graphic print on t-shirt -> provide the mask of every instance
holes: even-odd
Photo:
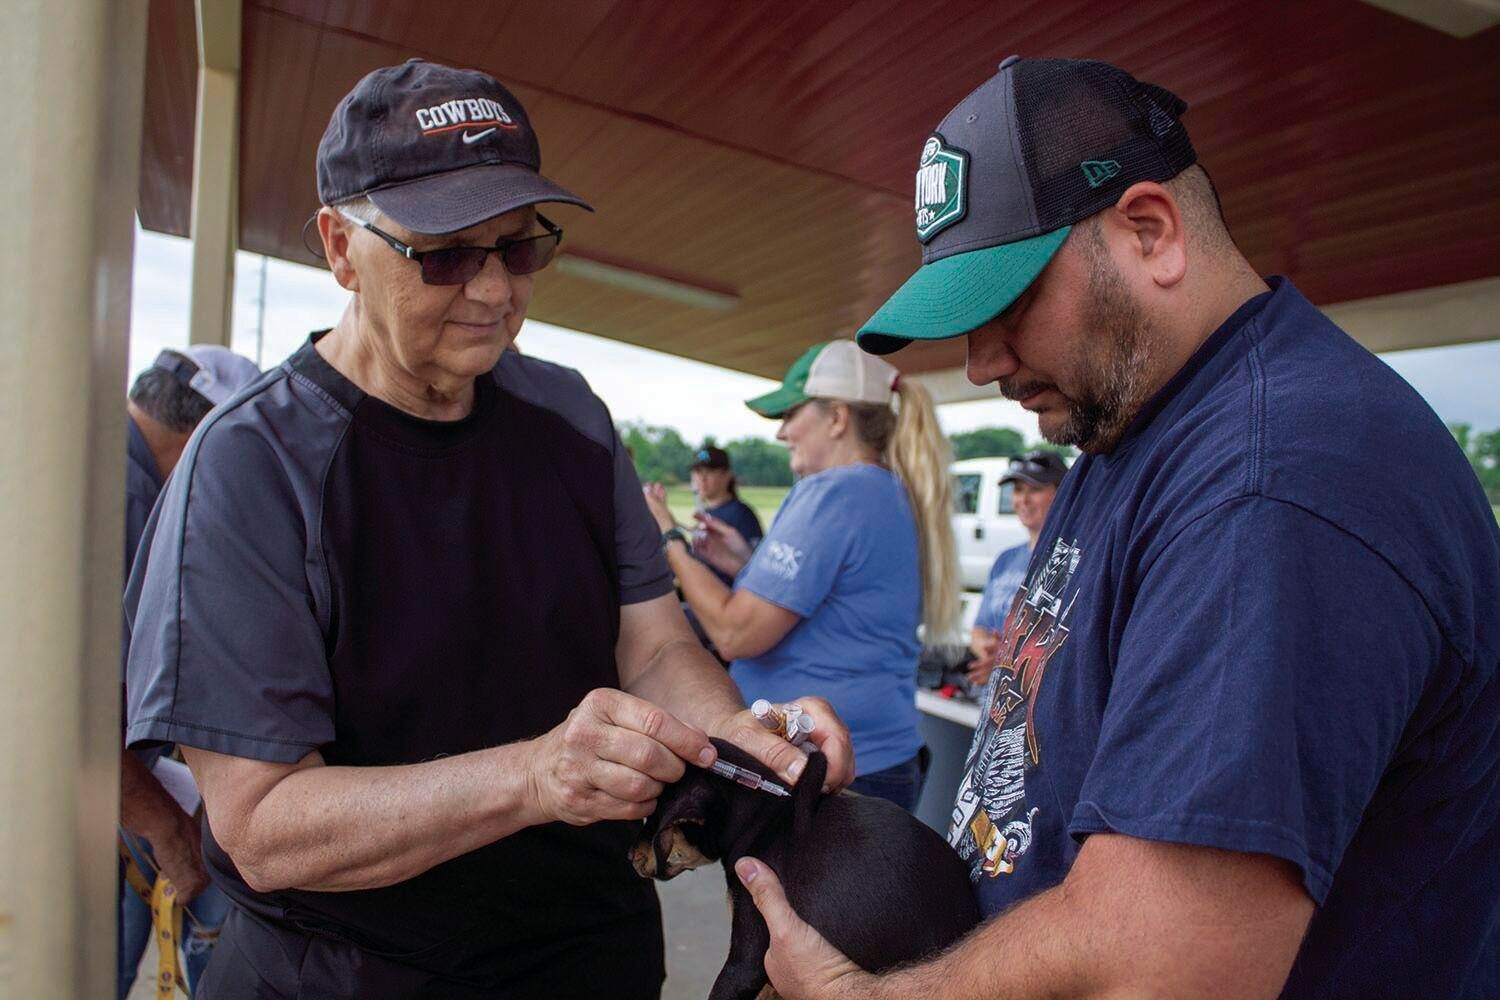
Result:
[[[982,703],[988,706],[974,737],[956,800],[948,840],[970,867],[970,880],[1011,874],[1030,846],[1038,807],[1026,808],[1025,775],[1041,762],[1039,735],[1035,730],[1033,711],[1047,665],[1065,643],[1069,630],[1066,624],[1077,589],[1064,603],[1064,595],[1080,561],[1080,548],[1059,538],[1047,558],[1016,593],[1002,631],[998,657]]]

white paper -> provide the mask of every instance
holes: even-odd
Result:
[[[198,807],[201,797],[189,769],[185,764],[165,756],[160,758],[152,765],[152,773],[166,790],[188,815],[194,814]]]

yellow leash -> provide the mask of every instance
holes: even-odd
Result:
[[[181,939],[184,908],[177,901],[175,888],[168,877],[159,870],[155,874],[154,884],[147,881],[122,837],[118,843],[119,853],[124,863],[127,885],[151,908],[153,933],[158,948],[158,971],[156,979],[157,1000],[172,1000],[175,989],[180,989],[184,995],[190,995],[179,964],[179,943]]]

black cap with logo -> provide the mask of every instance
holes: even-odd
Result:
[[[415,59],[368,73],[336,107],[319,145],[317,160],[318,195],[323,204],[331,206],[366,195],[383,214],[414,233],[440,234],[458,231],[521,207],[541,202],[566,202],[593,210],[584,200],[540,175],[540,147],[525,111],[515,97],[490,75]]]
[[[702,447],[695,452],[691,468],[696,469],[702,468],[706,469],[727,470],[731,466],[729,455],[722,449],[711,445]]]
[[[1067,472],[1068,468],[1065,460],[1057,453],[1039,450],[1011,459],[1005,474],[1000,480],[1001,484],[1013,481],[1024,481],[1036,486],[1056,485],[1061,483]]]
[[[1180,118],[1187,105],[1164,88],[1138,81],[1125,71],[1098,61],[1009,58],[1000,63],[999,72],[963,99],[925,140],[918,163],[915,194],[916,234],[922,246],[922,266],[857,333],[858,346],[874,354],[891,353],[915,339],[941,339],[962,335],[999,315],[1036,279],[1062,245],[1072,225],[1112,205],[1129,186],[1141,181],[1167,181],[1197,160]]]

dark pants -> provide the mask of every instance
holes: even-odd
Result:
[[[849,786],[849,790],[861,794],[885,799],[898,805],[909,812],[914,812],[922,791],[931,759],[931,754],[925,744],[914,757],[905,762],[886,769],[857,777]]]

